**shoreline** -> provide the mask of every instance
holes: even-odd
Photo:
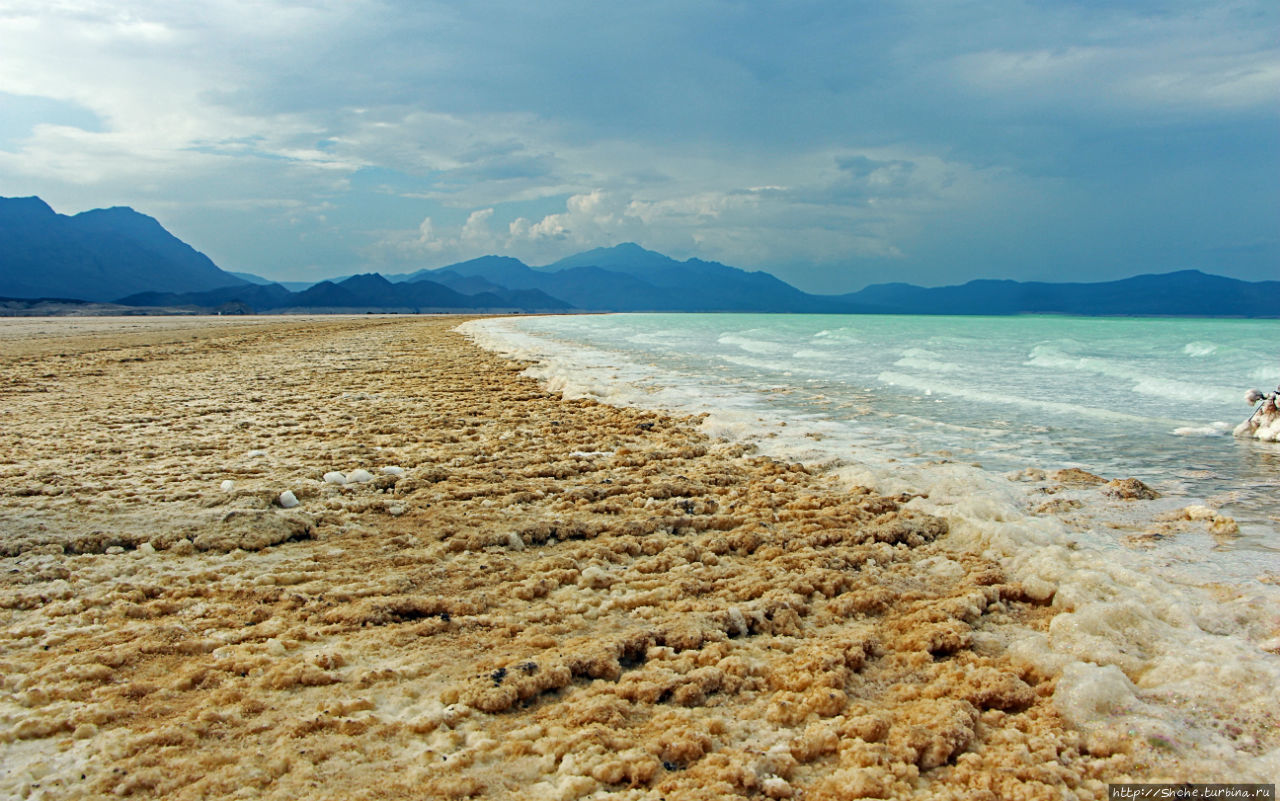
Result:
[[[169,798],[222,797],[250,787],[257,797],[584,797],[607,792],[622,798],[937,796],[1105,797],[1105,781],[1184,779],[1145,744],[1067,728],[1051,704],[1056,679],[1005,652],[1012,631],[1045,630],[1056,611],[985,558],[947,548],[944,521],[900,507],[909,499],[845,490],[834,479],[698,434],[695,420],[560,398],[451,329],[467,318],[356,317],[263,320],[121,339],[101,330],[24,346],[0,336],[7,413],[0,514],[8,529],[0,611],[7,637],[0,651],[0,752],[11,769],[0,794],[69,798],[110,793]],[[325,472],[370,471],[366,483],[328,484]],[[276,505],[286,489],[301,502],[290,510]]]

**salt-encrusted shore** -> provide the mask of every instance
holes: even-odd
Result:
[[[1051,702],[1055,679],[1004,655],[1010,631],[1046,627],[1054,612],[1043,592],[1009,581],[992,560],[948,549],[945,522],[900,508],[909,499],[840,488],[832,479],[701,436],[692,421],[558,398],[452,330],[461,318],[323,318],[0,321],[0,765],[0,797],[67,799],[120,795],[150,798],[732,798],[1104,798],[1106,780],[1175,778],[1148,747],[1105,732],[1087,738],[1064,726]]]

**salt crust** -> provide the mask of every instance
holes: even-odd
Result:
[[[1053,588],[1011,583],[993,560],[949,547],[945,522],[907,507],[912,498],[838,489],[830,479],[705,438],[686,420],[556,398],[450,331],[456,319],[362,317],[257,321],[198,329],[199,341],[96,331],[51,338],[37,358],[19,348],[1,353],[0,387],[13,424],[1,431],[0,518],[4,523],[0,651],[0,794],[7,797],[510,798],[1104,798],[1106,781],[1187,777],[1144,743],[1067,729],[1052,702],[1057,676],[1005,648],[1053,625]],[[405,468],[350,486],[325,481],[329,464],[381,464],[390,458]],[[1103,691],[1082,699],[1097,715],[1126,700],[1118,678],[1099,674]],[[290,511],[276,505],[284,485],[300,504]]]

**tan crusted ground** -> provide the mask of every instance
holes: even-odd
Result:
[[[112,794],[154,798],[696,798],[1101,798],[1103,782],[1143,772],[1133,756],[1065,729],[1049,703],[1054,681],[1002,656],[1003,630],[1045,626],[1049,613],[989,562],[945,549],[945,522],[898,509],[903,500],[840,490],[829,479],[701,437],[688,420],[559,399],[451,331],[459,318],[375,318],[123,321],[68,330],[49,322],[0,323],[0,622],[0,796],[71,799]],[[360,485],[324,484],[323,474],[364,468],[378,477]],[[288,511],[274,501],[286,489],[302,502]]]

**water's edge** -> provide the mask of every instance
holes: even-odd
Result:
[[[484,349],[532,364],[526,373],[569,398],[586,397],[612,404],[707,415],[701,427],[712,436],[748,442],[769,455],[818,463],[845,482],[891,492],[907,489],[928,493],[911,505],[950,521],[949,547],[997,558],[1011,575],[1050,599],[1057,614],[1047,635],[1027,631],[1004,645],[1011,654],[1060,677],[1054,701],[1067,720],[1086,731],[1110,730],[1141,740],[1175,756],[1198,781],[1275,780],[1280,774],[1280,704],[1273,689],[1280,685],[1280,658],[1267,649],[1280,650],[1280,590],[1256,581],[1238,585],[1159,575],[1137,550],[1098,550],[1073,522],[1053,514],[1028,514],[1026,485],[959,461],[876,464],[836,458],[818,445],[832,429],[821,417],[761,413],[761,409],[727,409],[694,394],[665,392],[651,382],[640,383],[621,369],[614,354],[523,330],[517,317],[466,322],[458,329]],[[650,363],[650,374],[661,379],[662,369]]]

